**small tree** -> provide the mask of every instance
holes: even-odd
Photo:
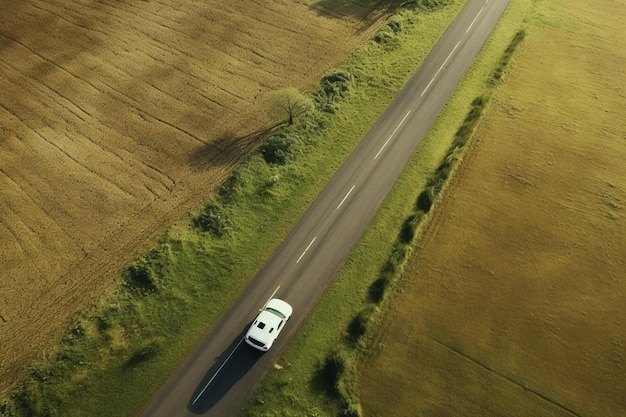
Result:
[[[296,88],[291,87],[277,91],[270,96],[270,110],[272,115],[280,117],[287,116],[289,125],[291,125],[298,119],[313,111],[315,107],[312,99],[300,93]]]

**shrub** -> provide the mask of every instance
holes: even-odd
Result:
[[[368,296],[370,301],[374,303],[379,304],[383,299],[387,289],[391,282],[391,277],[387,274],[383,273],[380,277],[375,280],[368,288]]]
[[[444,181],[448,179],[459,159],[457,154],[453,150],[449,152],[444,160],[436,170],[438,176]],[[439,189],[437,192],[441,190]]]
[[[353,74],[343,69],[339,69],[324,76],[320,82],[320,88],[313,96],[317,109],[320,111],[333,114],[335,111],[333,104],[348,94],[354,80]]]
[[[465,119],[465,123],[469,123],[473,122],[480,117],[480,116],[482,112],[482,106],[478,105],[473,105],[467,115]]]
[[[382,272],[384,274],[390,274],[394,275],[399,272],[406,259],[407,254],[409,249],[406,245],[399,242],[395,242],[393,246],[389,256],[383,267]]]
[[[299,149],[300,144],[297,136],[293,134],[289,135],[285,132],[280,132],[269,139],[266,143],[261,146],[260,151],[261,154],[266,163],[276,165],[284,165],[290,161],[294,160]]]
[[[116,322],[116,318],[119,312],[119,307],[114,305],[106,308],[95,318],[96,327],[99,332],[105,332],[113,327]]]
[[[49,397],[41,390],[41,386],[37,381],[30,379],[24,383],[23,388],[19,394],[14,397],[16,407],[25,415],[35,417],[54,417],[58,416],[58,400]],[[15,415],[20,415],[16,413]]]
[[[158,281],[155,273],[152,271],[146,258],[142,258],[129,266],[124,276],[125,283],[132,289],[143,291],[154,291],[158,289]]]
[[[57,360],[53,367],[54,367],[50,372],[64,372],[77,366],[84,362],[87,358],[87,356],[84,347],[80,346],[72,345],[68,345],[61,350],[57,356]]]
[[[370,321],[372,317],[376,311],[376,307],[370,304],[363,308],[351,321],[348,326],[348,335],[354,342],[366,334]]]
[[[502,78],[505,69],[508,65],[511,58],[516,48],[522,41],[525,37],[526,34],[524,30],[520,30],[515,34],[513,38],[499,62],[498,66],[492,75],[490,82],[494,83],[498,81]]]
[[[229,177],[223,182],[218,190],[218,194],[223,202],[227,204],[234,202],[238,194],[241,187],[242,181],[241,176],[238,171],[233,171]]]
[[[379,44],[384,44],[388,42],[393,38],[393,34],[385,28],[384,28],[375,33],[375,34],[373,38],[374,41]]]
[[[334,349],[328,353],[324,361],[318,370],[318,376],[326,382],[328,393],[339,399],[342,405],[341,416],[352,417],[359,417],[362,415],[360,405],[358,401],[358,396],[354,393],[355,389],[356,379],[353,364],[345,351]]]
[[[276,187],[280,182],[280,175],[273,175],[268,178],[263,183],[259,184],[257,191],[257,195],[264,199],[268,199],[275,198],[280,196],[280,191],[281,187]]]
[[[432,186],[428,186],[419,195],[416,202],[416,208],[424,213],[428,213],[433,205],[435,196],[434,189]]]
[[[361,408],[359,404],[357,402],[356,404],[350,401],[345,401],[344,404],[344,408],[340,415],[343,417],[361,417],[362,415]]]
[[[18,415],[17,410],[14,403],[10,402],[9,399],[5,399],[0,401],[0,416],[14,416]]]
[[[416,0],[415,2],[417,8],[427,10],[432,10],[438,7],[440,7],[444,6],[449,3],[449,0]]]
[[[345,70],[340,69],[326,75],[322,78],[321,85],[321,89],[327,97],[334,99],[344,97],[349,92],[353,79],[352,74]]]
[[[215,237],[219,238],[228,233],[231,227],[231,222],[226,213],[221,207],[215,204],[208,204],[200,214],[194,218],[192,222],[194,227],[204,232],[208,232]]]
[[[417,227],[421,220],[421,216],[419,212],[409,216],[403,223],[398,238],[401,243],[405,244],[409,244],[413,241]],[[418,198],[418,206],[419,204],[419,196]],[[425,213],[426,211],[421,210]],[[431,203],[432,206],[432,200]]]
[[[402,21],[398,18],[396,17],[391,19],[390,19],[387,24],[388,27],[396,34],[401,32],[403,27]]]
[[[321,380],[324,381],[329,394],[338,397],[340,396],[339,387],[339,382],[346,370],[347,362],[345,354],[338,350],[332,350],[327,355],[317,372]]]
[[[485,106],[486,105],[488,100],[487,97],[483,96],[478,96],[472,101],[471,106],[480,108],[482,110]]]
[[[392,50],[396,45],[397,47],[398,40],[396,36],[396,33],[387,26],[378,31],[373,37],[374,42],[378,44],[383,46],[387,50]]]
[[[473,124],[471,123],[464,122],[459,128],[456,133],[455,136],[458,138],[465,138],[469,137],[471,133],[473,128]]]

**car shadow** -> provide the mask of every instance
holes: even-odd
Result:
[[[188,410],[196,414],[203,414],[207,412],[219,402],[230,390],[254,365],[263,355],[263,352],[257,350],[247,345],[243,339],[248,328],[251,323],[249,323],[221,355],[217,357],[215,363],[207,372],[196,388],[187,405]]]

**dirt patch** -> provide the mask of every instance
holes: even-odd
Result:
[[[335,67],[371,34],[381,13],[380,2],[342,2],[352,6],[337,11],[324,2],[190,1],[74,1],[19,0],[4,2],[0,16],[0,272],[0,392],[22,377],[30,360],[52,338],[58,337],[74,313],[104,293],[116,280],[121,267],[148,248],[170,223],[200,204],[236,163],[259,144],[259,132],[269,124],[262,101],[268,92],[285,87],[311,88],[326,70]]]
[[[623,416],[626,411],[626,330],[622,320],[626,312],[626,167],[626,123],[621,114],[626,107],[623,5],[618,0],[568,1],[537,2],[533,22],[505,84],[497,93],[457,176],[438,209],[419,254],[411,263],[407,287],[394,305],[380,340],[384,347],[364,368],[361,383],[365,416],[455,416],[478,415],[503,416]]]

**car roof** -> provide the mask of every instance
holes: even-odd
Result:
[[[271,299],[266,305],[266,307],[258,314],[248,332],[247,335],[264,342],[268,342],[276,337],[280,330],[278,327],[281,321],[288,319],[292,313],[292,307],[285,301],[278,299]]]
[[[278,326],[282,320],[280,317],[273,313],[266,310],[263,310],[256,318],[248,333],[248,335],[265,342],[273,338],[278,332]]]

